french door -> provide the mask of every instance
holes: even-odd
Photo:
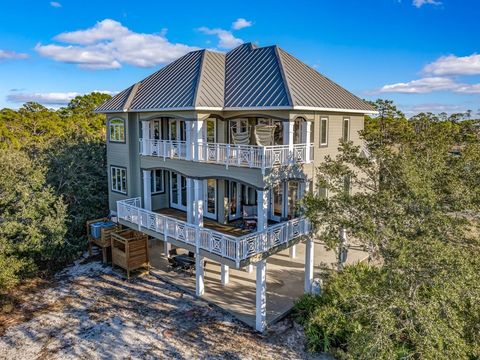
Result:
[[[274,221],[280,222],[284,216],[284,183],[279,183],[271,188],[270,193],[270,219]]]
[[[175,172],[170,172],[170,207],[185,211],[187,210],[187,194],[186,177],[179,174]]]
[[[169,140],[176,141],[186,141],[186,127],[185,120],[177,119],[169,119]]]
[[[204,183],[204,216],[211,219],[217,219],[217,179],[207,179]]]
[[[239,218],[242,216],[241,207],[241,198],[242,200],[241,191],[241,184],[235,181],[229,181],[228,185],[228,199],[229,209],[228,214],[229,220],[234,220]]]

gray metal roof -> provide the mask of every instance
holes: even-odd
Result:
[[[97,112],[140,111],[190,110],[201,108],[221,110],[265,108],[272,109],[293,109],[297,108],[366,111],[374,111],[371,106],[283,50],[275,46],[258,48],[248,43],[239,46],[226,54],[203,50],[190,52],[131,87],[121,92],[96,109]]]

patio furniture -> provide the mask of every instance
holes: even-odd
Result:
[[[265,125],[261,124],[263,125],[256,125],[255,128],[254,133],[257,145],[262,146],[269,146],[274,145],[274,137],[276,125]]]
[[[240,132],[242,131],[235,131],[237,127],[232,127],[231,130],[231,136],[234,144],[237,145],[249,145],[250,141],[250,126],[246,126],[246,131]]]

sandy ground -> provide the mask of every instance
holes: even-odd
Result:
[[[304,337],[301,327],[288,318],[274,325],[263,335],[259,335],[220,309],[150,275],[143,275],[128,282],[108,267],[103,265],[96,258],[80,260],[57,275],[54,281],[25,297],[8,315],[0,318],[0,359],[145,359],[326,359],[322,356],[309,354],[304,351]]]

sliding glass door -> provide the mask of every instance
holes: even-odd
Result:
[[[204,183],[204,216],[211,219],[217,219],[217,179],[207,179]]]

